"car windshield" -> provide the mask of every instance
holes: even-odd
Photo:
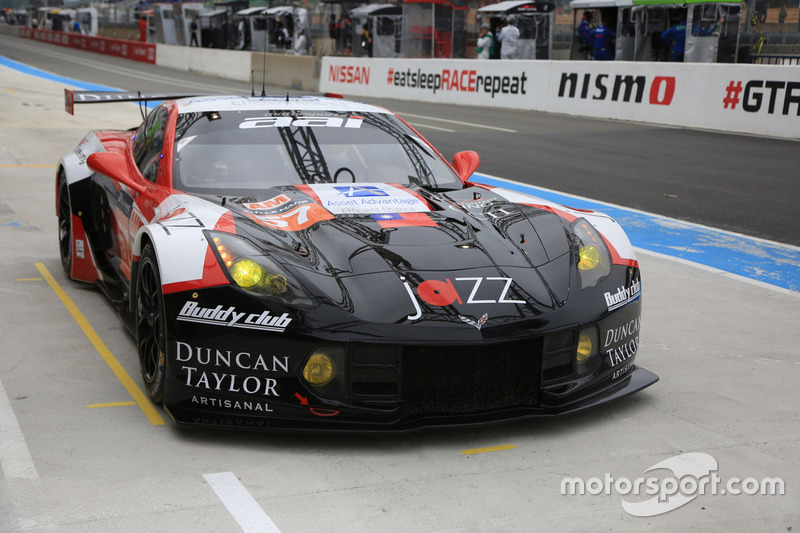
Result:
[[[416,185],[436,189],[452,189],[462,187],[457,176],[438,155],[407,126],[391,114],[290,111],[237,110],[180,114],[176,127],[173,182],[174,188],[192,193],[239,196],[250,195],[275,186],[323,183],[394,183]]]

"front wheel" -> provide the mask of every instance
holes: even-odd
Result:
[[[148,243],[145,247],[141,256],[136,284],[136,333],[141,372],[146,391],[152,400],[159,405],[163,403],[166,385],[166,369],[167,337],[165,307],[158,265],[153,248]]]
[[[72,260],[72,245],[73,241],[72,226],[71,204],[68,187],[64,175],[60,174],[58,182],[58,212],[59,252],[63,269],[67,276],[71,278]]]

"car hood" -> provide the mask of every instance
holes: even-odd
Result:
[[[438,193],[422,189],[383,184],[336,185],[333,184],[276,187],[257,197],[228,199],[225,207],[233,211],[238,233],[258,243],[299,278],[317,300],[335,305],[365,321],[388,323],[432,318],[463,321],[480,328],[481,320],[530,318],[564,305],[569,294],[573,245],[571,234],[565,220],[544,207],[512,203],[494,191],[478,187]]]

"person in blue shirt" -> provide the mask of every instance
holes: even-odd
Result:
[[[684,62],[686,35],[686,24],[685,15],[680,18],[679,22],[662,33],[661,38],[662,42],[667,43],[671,43],[670,48],[671,53],[670,57],[673,62]],[[717,23],[712,26],[704,29],[696,24],[693,28],[692,34],[696,36],[707,36],[712,34],[725,19],[720,19]]]
[[[679,22],[662,33],[661,38],[662,42],[669,44],[671,53],[670,57],[672,62],[683,62],[685,50],[686,32],[686,26],[685,17],[682,17]]]
[[[583,15],[582,20],[578,28],[578,36],[581,47],[588,50],[592,48],[593,44],[591,40],[591,35],[594,28],[592,23],[593,15],[593,11],[585,11]]]
[[[602,18],[600,24],[592,31],[591,36],[593,43],[594,54],[593,56],[595,61],[607,61],[614,60],[615,54],[615,43],[616,35],[614,31],[604,25]]]

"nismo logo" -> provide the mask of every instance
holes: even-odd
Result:
[[[670,105],[674,96],[676,81],[675,77],[669,76],[656,76],[649,80],[647,76],[616,75],[612,78],[610,74],[597,74],[585,73],[581,76],[577,73],[562,73],[557,97],[575,98],[597,100],[606,100],[626,102],[642,103],[646,92],[648,96],[648,103],[655,105]]]

